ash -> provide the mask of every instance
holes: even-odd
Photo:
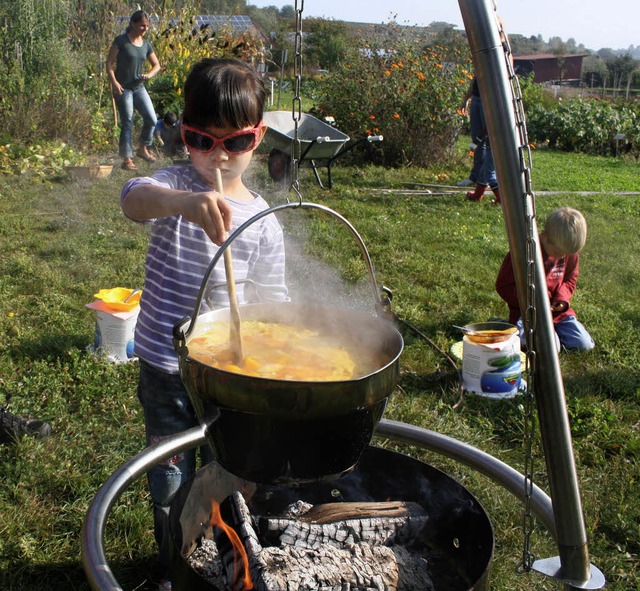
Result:
[[[225,571],[215,540],[206,538],[201,540],[200,544],[188,558],[188,562],[191,567],[195,571],[217,589],[227,589]]]
[[[336,520],[326,516],[328,507],[330,513],[335,512],[337,505],[321,505],[314,507],[301,501],[294,503],[280,517],[258,518],[257,525],[240,493],[233,493],[230,498],[234,504],[234,527],[242,540],[248,556],[252,582],[256,591],[416,591],[435,591],[428,567],[429,552],[419,541],[428,521],[427,514],[413,506],[400,506],[402,515],[397,515],[398,505],[381,503],[368,505],[367,509],[375,505],[374,515],[357,515],[364,505],[346,503],[347,513]],[[234,572],[228,568],[235,560],[226,549],[220,549],[214,540],[204,539],[187,560],[191,567],[217,590],[229,589]],[[312,513],[323,515],[325,520],[299,521]],[[395,513],[389,517],[389,507]],[[259,540],[257,528],[262,533]]]

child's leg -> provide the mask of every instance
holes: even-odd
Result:
[[[579,322],[575,316],[567,316],[554,325],[556,333],[560,340],[561,345],[568,350],[587,351],[593,349],[595,346],[593,339],[583,325]]]
[[[526,345],[526,341],[523,323],[522,318],[519,318],[516,324],[519,330],[521,345],[521,350],[526,352],[527,348]],[[557,332],[554,332],[554,336],[556,347],[557,352],[560,352],[561,348],[561,343]]]
[[[180,377],[162,372],[140,361],[140,379],[138,387],[138,396],[144,410],[147,445],[154,444],[169,436],[186,430],[197,425],[198,423]],[[147,475],[150,493],[154,504],[154,533],[158,547],[157,575],[158,579],[170,579],[170,540],[168,524],[169,507],[174,496],[182,484],[195,473],[195,450],[187,450],[151,468]]]

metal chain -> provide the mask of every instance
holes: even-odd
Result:
[[[295,0],[295,13],[296,17],[294,51],[294,96],[292,102],[292,116],[294,123],[294,136],[291,148],[291,167],[292,177],[291,188],[296,194],[300,203],[302,203],[302,196],[299,187],[299,168],[301,153],[301,141],[299,137],[299,124],[302,114],[301,86],[302,76],[302,15],[304,4],[304,0]]]
[[[537,360],[535,345],[536,313],[535,303],[536,287],[536,251],[537,237],[535,233],[535,199],[531,184],[531,175],[532,161],[526,126],[521,88],[514,70],[511,48],[500,19],[498,19],[500,36],[502,40],[506,63],[514,101],[514,111],[519,142],[519,152],[520,166],[524,181],[524,190],[522,197],[524,204],[526,232],[527,236],[525,248],[526,264],[526,307],[524,318],[526,351],[525,372],[527,383],[525,395],[524,430],[524,484],[523,545],[522,560],[515,570],[520,573],[529,572],[536,557],[531,551],[531,536],[535,526],[535,522],[531,507],[534,481],[534,467],[533,446],[535,431],[535,371]]]

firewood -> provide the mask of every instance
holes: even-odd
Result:
[[[327,544],[337,547],[347,544],[366,542],[370,544],[401,543],[418,538],[429,520],[424,508],[415,503],[390,502],[386,503],[334,503],[316,506],[294,519],[274,517],[261,519],[258,526],[267,539],[274,542],[277,536],[281,545],[294,545],[299,547],[314,548]]]
[[[388,518],[395,517],[423,516],[427,513],[418,503],[395,501],[388,502],[353,502],[327,503],[313,506],[306,512],[298,517],[301,521],[323,524],[348,519],[356,519],[372,517]]]
[[[265,547],[256,559],[256,568],[251,570],[256,591],[308,591],[321,589],[325,591],[412,591],[419,589],[425,591],[433,591],[433,584],[427,570],[426,561],[400,546],[376,546],[363,543],[348,546],[342,549],[327,546],[314,550],[305,550],[292,547]]]
[[[305,513],[296,517],[260,519],[260,525],[272,527],[271,534],[280,533],[278,545],[262,546],[263,530],[259,539],[252,516],[241,493],[232,493],[227,502],[235,530],[242,541],[248,556],[250,576],[256,591],[413,591],[417,590],[433,591],[425,552],[418,553],[399,544],[400,538],[414,541],[428,521],[423,508],[411,503],[355,503],[329,504],[326,509],[320,506],[310,509],[299,504],[295,508]],[[224,566],[226,585],[219,586],[219,573],[217,568],[202,566],[203,558],[199,554],[197,571],[211,581],[206,572],[216,577],[215,584],[222,588],[235,589],[234,581],[237,560],[229,544],[224,543],[217,531],[215,537],[217,546],[215,559]],[[338,517],[350,516],[350,518],[333,521]]]

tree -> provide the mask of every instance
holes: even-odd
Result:
[[[340,62],[346,51],[348,44],[346,24],[342,21],[330,20],[319,18],[313,18],[306,21],[306,28],[309,34],[305,39],[306,48],[309,61],[318,68],[330,70]]]
[[[624,84],[630,86],[633,72],[637,69],[637,65],[636,61],[629,52],[625,54],[608,59],[606,63],[609,73],[609,75],[613,81],[613,85],[614,91],[620,90]]]
[[[607,64],[597,55],[589,55],[584,58],[582,70],[582,82],[587,86],[591,88],[596,87],[602,87],[607,79]]]

